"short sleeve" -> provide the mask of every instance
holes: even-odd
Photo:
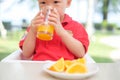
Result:
[[[88,35],[83,25],[78,23],[77,24],[74,29],[74,37],[82,43],[85,49],[85,52],[87,52],[89,44],[89,40]]]
[[[25,32],[20,41],[19,42],[19,48],[22,49],[23,44],[28,32],[29,32],[30,27],[28,27]]]

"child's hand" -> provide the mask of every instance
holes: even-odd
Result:
[[[37,27],[42,24],[44,23],[44,14],[43,16],[41,10],[33,19],[31,22],[31,25],[30,25],[32,32],[36,34],[37,32]]]
[[[61,23],[60,15],[59,14],[55,8],[54,8],[49,15],[48,22],[50,24],[54,26],[55,30],[58,35],[62,35],[60,34],[62,33],[64,29]]]

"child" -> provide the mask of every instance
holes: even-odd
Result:
[[[49,14],[48,23],[54,26],[55,32],[52,40],[48,41],[39,40],[36,36],[37,31],[37,27],[44,22],[44,15],[40,15],[41,13],[41,11],[39,12],[38,13],[32,21],[30,26],[27,30],[26,36],[20,41],[19,45],[23,52],[22,54],[27,58],[33,57],[32,58],[32,60],[43,60],[41,61],[47,60],[51,60],[55,61],[62,57],[66,60],[72,60],[81,57],[83,57],[87,51],[89,43],[88,36],[83,26],[79,23],[73,20],[66,14],[65,13],[65,9],[70,6],[72,0],[38,0],[39,6],[41,8],[42,8],[46,6],[50,6],[52,10],[53,11]]]

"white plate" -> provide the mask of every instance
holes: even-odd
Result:
[[[75,80],[76,79],[82,79],[87,78],[97,73],[99,69],[100,68],[96,65],[98,64],[92,63],[86,65],[88,70],[88,72],[87,73],[75,74],[69,74],[62,72],[55,72],[48,69],[53,63],[54,62],[49,62],[51,63],[45,64],[44,69],[44,71],[53,76],[59,78],[63,79],[67,79],[71,80],[71,79]]]

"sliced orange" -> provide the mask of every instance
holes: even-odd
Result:
[[[74,62],[70,60],[66,60],[64,61],[65,69],[65,70]]]
[[[86,64],[86,62],[85,58],[79,58],[74,61],[76,62],[80,62],[78,63]]]
[[[65,67],[64,66],[64,58],[61,58],[55,62],[56,63],[52,65],[49,69],[50,70],[58,72],[60,72],[64,71]]]
[[[87,71],[87,69],[85,65],[81,63],[76,62],[74,63],[68,67],[66,71],[65,72],[70,74],[79,73],[86,73]]]

